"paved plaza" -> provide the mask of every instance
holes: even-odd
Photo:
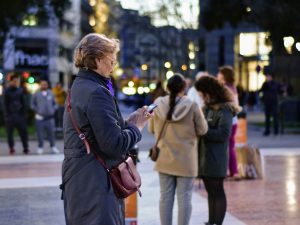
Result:
[[[225,189],[227,194],[228,208],[224,223],[224,225],[240,225],[244,224],[255,225],[300,225],[300,195],[299,191],[300,183],[300,146],[299,135],[290,134],[276,137],[272,136],[262,139],[260,130],[249,128],[249,143],[257,145],[261,150],[263,157],[265,176],[263,180],[225,181]],[[61,180],[61,165],[63,158],[63,154],[53,155],[45,146],[45,155],[36,155],[36,140],[30,141],[31,155],[22,155],[20,143],[16,145],[17,154],[9,157],[7,145],[4,141],[0,142],[0,219],[0,225],[65,225],[62,203],[58,186]],[[143,196],[138,199],[138,225],[159,225],[159,213],[158,209],[159,193],[158,175],[153,169],[153,162],[147,158],[147,151],[154,142],[153,137],[144,129],[143,134],[143,140],[139,143],[140,151],[140,162],[138,167],[142,177],[142,188]],[[203,184],[197,181],[194,186],[194,191],[192,200],[193,208],[192,217],[190,225],[200,225],[207,221],[207,200]],[[177,207],[174,208],[173,224],[177,225]],[[57,141],[58,148],[63,149],[62,139]]]

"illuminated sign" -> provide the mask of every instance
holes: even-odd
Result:
[[[48,40],[46,39],[42,39],[22,38],[18,38],[15,42],[14,60],[15,68],[22,69],[30,70],[31,69],[41,69],[45,70],[48,68],[49,64],[48,42]]]
[[[33,54],[27,54],[23,51],[21,50],[17,50],[15,53],[15,65],[18,66],[26,66],[24,65],[31,66],[48,66],[49,62],[48,56],[47,55]]]

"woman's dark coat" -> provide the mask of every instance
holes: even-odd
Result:
[[[63,193],[66,222],[67,225],[124,225],[124,204],[123,200],[117,199],[114,193],[107,173],[103,166],[96,160],[93,154],[87,155],[85,146],[72,125],[68,112],[65,109],[64,120],[64,150],[65,158],[63,162],[62,173],[63,182],[67,182],[63,186],[64,191]],[[107,86],[108,79],[90,70],[80,70],[71,88],[71,99],[72,113],[80,130],[86,135],[93,151],[100,155],[111,168],[123,159],[128,151],[141,139],[141,134],[137,127],[130,125],[126,125],[119,110],[118,105],[114,98],[110,93]]]
[[[237,107],[230,103],[220,104],[209,107],[204,107],[204,114],[208,124],[208,131],[204,136],[200,138],[199,143],[199,173],[200,177],[225,177],[227,172],[228,156],[228,144],[231,131],[233,115],[238,111]]]

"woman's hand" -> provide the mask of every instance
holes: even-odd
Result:
[[[147,110],[148,107],[147,106],[143,106],[143,107],[138,109],[129,115],[128,120],[127,118],[127,123],[135,125],[140,131],[144,128],[147,122],[153,115],[153,113],[149,113]]]

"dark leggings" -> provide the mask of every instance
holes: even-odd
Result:
[[[223,222],[225,216],[227,203],[226,202],[226,197],[224,189],[224,178],[206,177],[204,177],[203,180],[206,190],[208,194],[208,199],[209,215],[209,219],[208,223],[213,224],[221,225]]]

